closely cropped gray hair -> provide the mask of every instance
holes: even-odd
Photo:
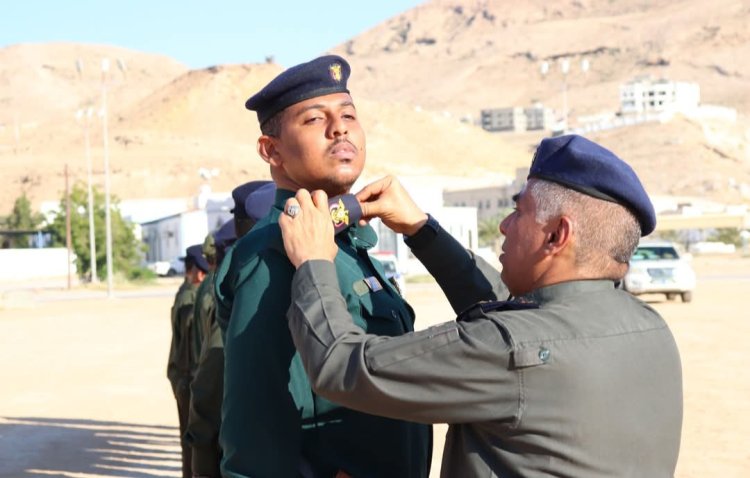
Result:
[[[627,264],[640,239],[641,230],[635,216],[626,208],[616,203],[596,198],[546,180],[534,179],[527,184],[526,189],[533,198],[536,205],[536,221],[542,224],[557,216],[565,215],[571,219],[577,238],[576,265],[588,268],[598,268],[604,272],[612,260],[620,264]]]

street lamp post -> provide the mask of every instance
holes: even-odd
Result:
[[[107,77],[109,69],[109,59],[104,58],[101,63],[102,79],[102,116],[103,138],[104,171],[105,181],[105,229],[107,280],[107,291],[109,299],[113,297],[113,270],[112,247],[111,213],[110,208],[110,176],[109,159],[108,136],[107,88]]]
[[[85,110],[79,110],[76,118],[83,119],[84,129],[85,151],[87,166],[87,193],[89,232],[90,258],[90,263],[91,283],[97,283],[98,281],[96,258],[95,234],[94,217],[94,208],[92,186],[92,163],[90,149],[90,137],[89,133],[90,123],[93,112],[93,108],[89,107]]]
[[[570,72],[570,59],[565,57],[560,59],[560,70],[563,76],[562,89],[562,98],[563,102],[562,111],[562,121],[564,130],[568,130],[568,102],[567,79],[568,75]],[[550,71],[550,64],[545,60],[540,67],[540,72],[544,78]],[[590,67],[590,63],[588,59],[582,58],[580,67],[582,72],[587,73]]]

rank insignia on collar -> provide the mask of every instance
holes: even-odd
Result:
[[[340,82],[342,78],[342,68],[341,64],[337,63],[334,63],[329,66],[329,72],[331,76],[332,79],[337,82]]]
[[[348,229],[350,225],[356,224],[361,219],[362,213],[361,206],[355,196],[351,194],[346,194],[330,198],[328,201],[329,210],[334,227],[335,235],[343,231]]]
[[[341,198],[339,198],[338,202],[330,206],[330,210],[331,218],[336,228],[342,225],[349,225],[349,212],[346,208],[345,204]]]

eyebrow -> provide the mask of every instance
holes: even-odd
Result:
[[[325,109],[327,105],[321,104],[313,104],[308,106],[297,112],[296,117],[310,110],[315,109]],[[352,100],[346,100],[339,103],[338,107],[345,107],[350,106],[356,110],[356,108]]]

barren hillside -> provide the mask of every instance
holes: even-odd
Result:
[[[545,134],[490,134],[471,124],[483,107],[524,106],[539,100],[561,113],[563,77],[556,62],[565,56],[573,63],[566,81],[572,124],[581,116],[617,110],[619,84],[643,74],[700,83],[703,102],[739,109],[737,121],[701,121],[679,117],[666,124],[653,123],[591,135],[632,163],[652,193],[690,195],[731,202],[749,201],[741,189],[750,187],[750,68],[744,58],[750,58],[750,5],[743,1],[719,0],[709,7],[702,0],[658,1],[654,2],[594,0],[512,2],[505,0],[433,0],[387,21],[333,49],[350,59],[353,69],[350,85],[368,137],[368,178],[388,172],[408,176],[439,176],[455,187],[482,185],[512,175],[516,166],[527,165],[535,145]],[[0,156],[6,180],[0,192],[0,214],[5,214],[22,189],[36,202],[59,198],[63,191],[63,164],[69,164],[75,181],[85,179],[84,122],[75,120],[75,111],[88,106],[99,112],[102,98],[101,58],[112,59],[106,90],[113,192],[122,198],[181,197],[195,194],[201,182],[199,168],[217,168],[220,174],[210,182],[215,191],[227,191],[243,181],[269,176],[266,165],[257,155],[254,144],[259,132],[254,113],[244,110],[244,100],[282,70],[277,64],[224,65],[193,71],[168,58],[107,46],[52,44],[11,46],[0,50]],[[94,114],[89,131],[97,186],[102,186],[103,143],[101,118]],[[550,73],[543,77],[539,69],[543,60],[551,63]],[[590,71],[583,73],[578,65],[583,58],[590,62]],[[75,68],[80,57],[83,70]]]
[[[509,0],[433,0],[380,24],[333,50],[347,56],[357,70],[368,72],[353,79],[353,84],[373,98],[404,101],[430,108],[476,117],[481,108],[531,104],[535,99],[557,109],[561,109],[563,76],[557,62],[567,57],[572,63],[567,79],[572,116],[617,109],[619,84],[640,74],[700,83],[703,103],[726,105],[750,114],[750,65],[745,59],[750,58],[750,3],[740,0],[718,0],[709,4],[703,0],[618,1],[602,0],[513,1]],[[543,76],[539,70],[543,61],[550,62],[550,72]],[[590,68],[585,74],[579,66],[582,59],[589,60]]]

